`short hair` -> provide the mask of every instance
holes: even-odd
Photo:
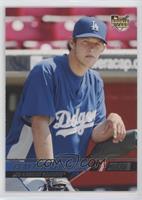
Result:
[[[71,51],[71,47],[69,41],[67,43],[67,48],[70,52]]]
[[[72,48],[71,49],[70,42],[68,40],[67,44],[67,48],[70,52]],[[76,42],[77,38],[73,38],[73,41]]]

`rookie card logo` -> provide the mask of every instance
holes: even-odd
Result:
[[[118,30],[120,31],[124,31],[128,29],[129,25],[129,16],[120,16],[114,15],[116,16],[111,16],[111,23],[113,26],[114,27]]]

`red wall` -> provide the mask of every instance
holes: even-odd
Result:
[[[137,86],[136,82],[126,82],[122,83],[108,82],[110,83],[105,83],[105,96],[106,100],[107,114],[111,112],[115,112],[121,115],[123,119],[127,130],[129,129],[133,129],[137,128]]]

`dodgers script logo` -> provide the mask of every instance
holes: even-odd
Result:
[[[56,129],[61,129],[56,132],[56,136],[61,135],[64,137],[77,133],[80,135],[82,135],[85,129],[91,127],[93,127],[95,118],[96,118],[96,111],[80,112],[80,109],[77,109],[75,114],[73,116],[69,111],[65,110],[61,110],[56,113],[56,122],[53,127]]]

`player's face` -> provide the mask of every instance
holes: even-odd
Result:
[[[104,50],[105,48],[105,44],[100,39],[94,38],[78,38],[74,43],[74,50],[75,56],[80,65],[81,65],[86,68],[90,68],[91,67],[95,64],[98,59],[100,55]]]

